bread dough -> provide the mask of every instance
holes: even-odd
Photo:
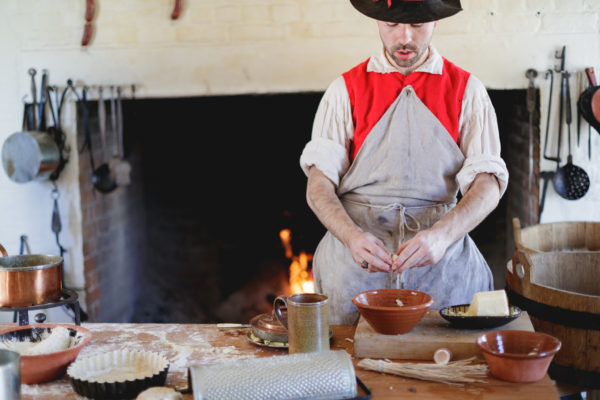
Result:
[[[184,399],[182,394],[169,387],[152,387],[145,390],[139,394],[136,398],[136,400],[182,400]]]
[[[50,333],[44,332],[41,336],[41,340],[33,343],[30,338],[20,342],[18,339],[6,340],[2,343],[0,343],[0,348],[4,348],[28,356],[46,354],[65,350],[73,346],[70,334],[68,329],[62,326],[58,326],[51,329]]]

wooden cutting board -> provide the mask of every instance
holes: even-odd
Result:
[[[397,335],[386,335],[375,332],[368,322],[361,317],[356,329],[354,339],[354,356],[361,358],[378,358],[420,360],[433,360],[433,355],[438,348],[445,348],[451,351],[453,361],[475,356],[483,358],[479,349],[476,344],[476,339],[483,333],[493,330],[518,330],[535,331],[527,313],[523,310],[520,317],[506,325],[492,329],[472,330],[451,328],[447,321],[440,316],[438,310],[429,310],[422,320],[408,333]]]

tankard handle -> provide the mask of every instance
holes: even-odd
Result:
[[[287,317],[284,317],[282,311],[282,307],[285,307],[287,310],[287,296],[283,295],[279,295],[274,301],[273,305],[274,313],[279,322],[284,326],[287,331],[288,327],[288,324]]]

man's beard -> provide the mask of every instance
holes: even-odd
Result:
[[[396,65],[402,68],[409,68],[416,64],[422,57],[427,50],[429,46],[425,46],[424,48],[420,49],[415,45],[411,44],[407,44],[409,45],[399,46],[394,48],[389,51],[390,57],[395,61]],[[412,58],[408,59],[399,59],[395,54],[396,51],[407,51],[407,50],[415,52],[415,54]]]

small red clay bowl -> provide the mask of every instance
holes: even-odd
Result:
[[[362,315],[376,332],[391,335],[408,333],[419,322],[432,304],[433,300],[431,296],[423,292],[404,289],[379,289],[362,292],[354,296],[352,301]]]
[[[53,328],[60,326],[67,328],[71,337],[72,346],[64,350],[36,355],[21,355],[20,359],[21,379],[21,383],[26,384],[35,384],[50,381],[58,378],[64,375],[69,364],[76,359],[81,349],[90,342],[92,335],[89,330],[80,326],[72,324],[36,324],[13,327],[6,329],[0,332],[0,342],[7,341],[28,341],[35,342],[41,340],[42,335],[50,333]]]
[[[516,330],[490,331],[480,336],[476,342],[487,362],[491,375],[506,381],[523,383],[539,381],[544,377],[553,358],[561,347],[561,341],[553,336],[539,332],[535,332]]]

